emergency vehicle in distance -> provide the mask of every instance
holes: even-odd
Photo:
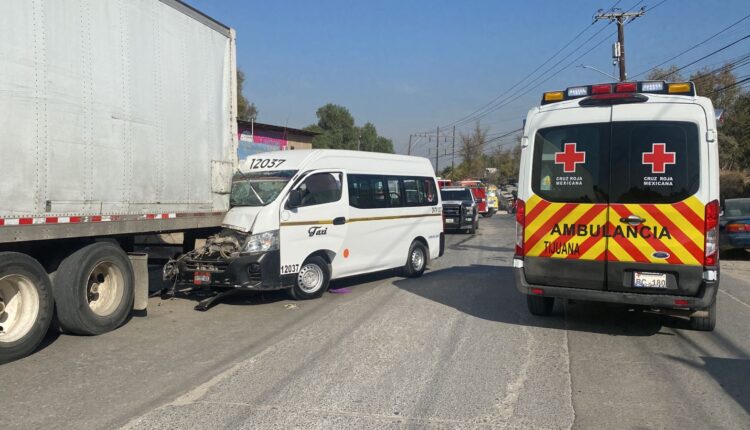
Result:
[[[458,186],[467,187],[471,190],[477,204],[479,213],[483,217],[492,217],[496,211],[496,209],[490,206],[487,197],[487,188],[482,181],[474,179],[467,179],[458,181]]]
[[[696,96],[693,82],[673,83],[650,81],[581,86],[544,94],[541,106],[530,109],[524,128],[518,189],[516,249],[513,264],[517,287],[527,298],[528,310],[535,315],[550,315],[556,298],[622,303],[657,308],[666,313],[689,317],[692,329],[711,331],[716,325],[716,296],[719,284],[718,236],[719,206],[719,177],[717,131],[714,109],[709,98]]]
[[[426,158],[387,154],[337,150],[297,150],[261,153],[243,160],[232,184],[229,210],[224,219],[222,232],[208,239],[206,245],[169,262],[164,269],[164,277],[185,284],[199,285],[226,293],[238,290],[265,290],[288,289],[294,299],[317,298],[327,290],[329,280],[393,268],[402,268],[405,276],[420,277],[431,260],[443,255],[444,243],[441,201],[432,165]],[[219,296],[215,296],[196,309],[204,310]]]

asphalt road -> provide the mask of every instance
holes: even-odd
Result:
[[[349,288],[349,294],[326,294],[321,300],[290,302],[282,294],[246,295],[204,313],[192,311],[193,300],[152,298],[148,317],[136,317],[117,331],[98,337],[50,336],[43,349],[26,359],[0,366],[0,422],[3,429],[52,428],[212,429],[219,428],[277,429],[302,428],[519,428],[648,429],[671,428],[750,429],[750,261],[724,261],[717,330],[713,333],[691,332],[680,319],[594,303],[558,304],[552,318],[533,317],[527,311],[524,297],[515,290],[511,270],[513,221],[502,215],[482,220],[478,235],[448,235],[446,252],[421,279],[404,279],[389,273],[338,282],[335,286]]]

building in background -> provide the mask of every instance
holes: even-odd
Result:
[[[263,152],[283,150],[291,150],[312,149],[312,139],[319,133],[292,128],[261,123],[238,120],[238,156],[240,160],[252,155]]]

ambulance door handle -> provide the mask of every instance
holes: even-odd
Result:
[[[345,217],[338,217],[333,219],[333,225],[343,225],[347,222],[346,221]]]
[[[633,226],[641,224],[645,222],[646,220],[636,215],[631,215],[629,216],[620,218],[620,222],[628,224]]]

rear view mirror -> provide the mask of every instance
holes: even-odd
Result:
[[[295,208],[301,206],[302,199],[302,195],[300,190],[299,189],[295,189],[290,191],[288,201],[288,206],[291,208]]]

